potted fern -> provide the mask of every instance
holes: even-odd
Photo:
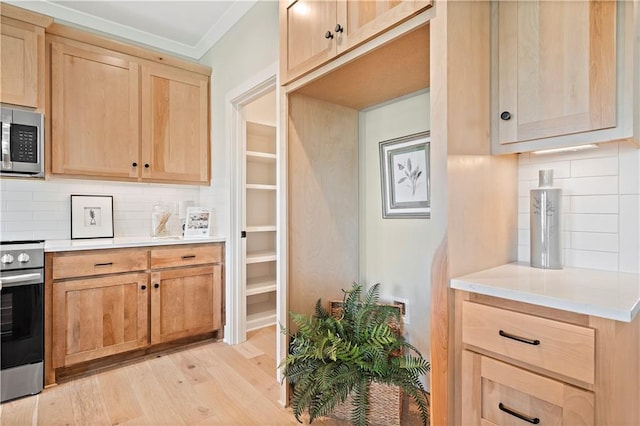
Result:
[[[399,311],[394,306],[379,304],[379,284],[372,286],[362,298],[363,290],[360,284],[354,283],[351,290],[345,291],[340,313],[334,316],[323,307],[319,299],[315,305],[315,315],[290,314],[298,331],[291,336],[290,353],[280,364],[284,378],[294,387],[291,402],[295,418],[301,423],[300,416],[308,409],[310,423],[317,418],[331,414],[340,403],[344,403],[348,396],[352,397],[351,422],[357,425],[369,425],[368,414],[370,410],[370,390],[372,382],[398,386],[417,403],[424,426],[428,421],[428,403],[427,394],[420,380],[421,376],[430,370],[430,365],[421,355],[417,349],[405,341],[402,335],[394,330],[391,324],[400,322]]]

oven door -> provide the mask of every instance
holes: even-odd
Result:
[[[17,366],[39,362],[43,361],[44,349],[43,324],[44,308],[44,289],[42,269],[3,272],[0,278],[2,286],[0,293],[0,304],[1,366],[2,370]]]

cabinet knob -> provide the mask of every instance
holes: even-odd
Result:
[[[154,286],[154,288],[157,288],[155,289],[159,288],[159,284],[157,283],[155,283]]]
[[[503,111],[500,115],[500,117],[501,119],[506,121],[511,119],[511,115],[510,112],[507,111]]]
[[[141,288],[142,290],[146,290],[146,285],[142,285]]]
[[[150,166],[147,162],[146,164],[145,162],[144,167],[148,169]]]
[[[344,26],[343,28],[340,24],[336,24],[335,31],[337,33],[342,33],[344,30]]]
[[[132,167],[137,167],[138,163],[137,165],[137,162],[133,162],[132,165]]]
[[[334,38],[333,34],[329,31],[328,30],[325,34],[325,38],[328,39],[332,39]]]

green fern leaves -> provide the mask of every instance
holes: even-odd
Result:
[[[351,290],[345,291],[339,312],[330,312],[323,308],[320,299],[316,303],[314,316],[291,313],[291,318],[297,332],[291,336],[289,355],[281,362],[284,377],[294,388],[291,402],[296,419],[301,422],[300,417],[307,410],[311,421],[331,413],[338,404],[345,401],[348,395],[353,395],[352,423],[359,425],[368,425],[370,383],[375,382],[399,386],[416,401],[424,425],[428,424],[428,398],[420,379],[430,369],[430,365],[413,346],[404,341],[403,336],[391,325],[400,323],[400,315],[396,307],[378,304],[379,296],[379,283],[373,286],[363,295],[362,286],[354,282]]]

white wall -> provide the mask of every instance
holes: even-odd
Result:
[[[360,259],[361,281],[369,286],[380,281],[382,299],[389,301],[393,296],[408,299],[408,323],[405,327],[408,341],[419,348],[425,358],[429,356],[430,267],[434,252],[441,240],[441,230],[436,229],[437,223],[429,219],[382,219],[382,206],[379,151],[379,142],[390,139],[429,130],[430,105],[429,92],[420,92],[360,113],[360,177],[361,183]]]
[[[529,190],[538,186],[538,169],[554,169],[554,185],[563,189],[563,253],[565,266],[636,273],[640,273],[640,150],[631,142],[612,142],[599,145],[597,149],[568,153],[561,153],[549,155],[519,154],[519,179],[518,260],[529,262]]]
[[[56,179],[45,181],[44,180],[3,178],[0,182],[0,241],[17,240],[45,240],[70,238],[70,194],[105,195],[114,195],[114,237],[151,236],[151,214],[154,203],[176,203],[181,200],[192,200],[198,205],[200,195],[198,186],[108,182],[104,181]]]
[[[211,88],[211,99],[212,183],[210,188],[201,188],[200,195],[201,203],[215,210],[216,228],[221,235],[229,236],[230,232],[230,177],[231,173],[228,169],[229,159],[229,142],[226,138],[229,117],[225,117],[226,111],[225,99],[228,93],[268,67],[278,60],[278,2],[274,1],[261,0],[234,25],[203,57],[200,62],[212,67]]]

